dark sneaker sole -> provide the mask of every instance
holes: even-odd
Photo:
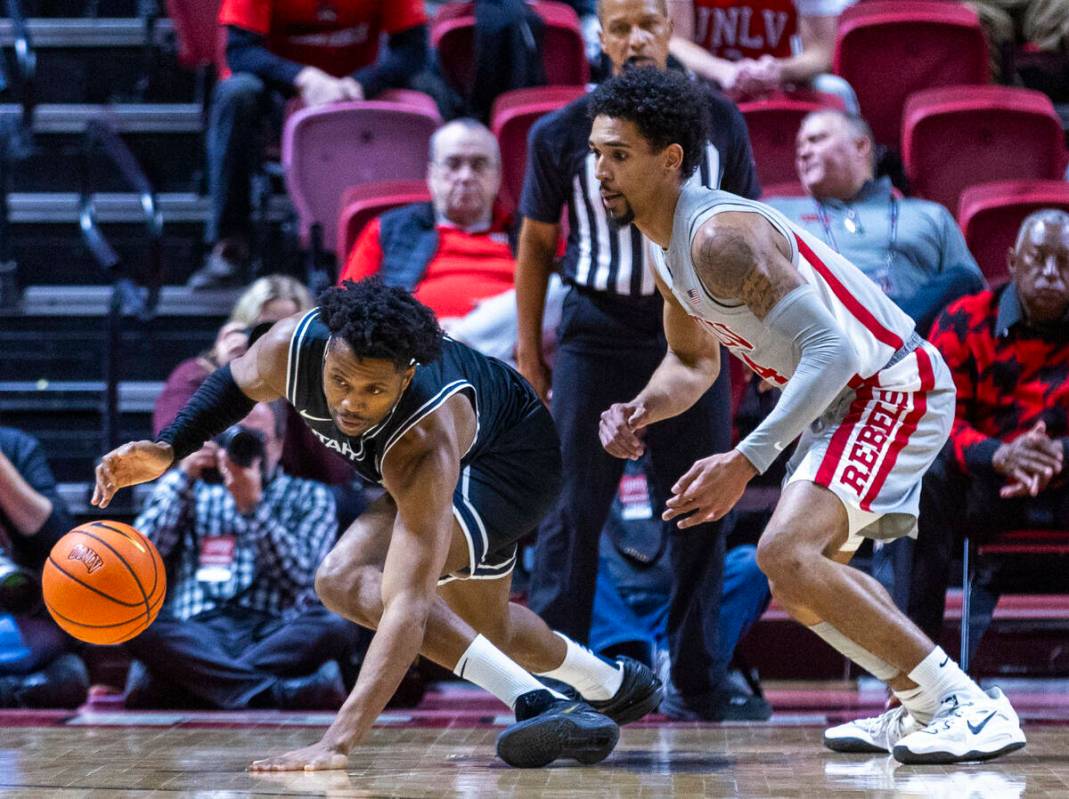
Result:
[[[644,692],[629,697],[618,706],[593,702],[587,702],[594,708],[610,718],[619,725],[624,725],[638,720],[657,709],[663,699],[663,690],[659,684],[649,684]]]
[[[863,739],[857,738],[844,738],[830,739],[826,737],[822,740],[826,749],[840,753],[866,753],[889,754],[888,750],[880,747]]]
[[[910,765],[943,765],[964,762],[990,760],[1021,749],[1026,745],[1026,741],[1016,741],[1000,749],[990,752],[971,751],[962,755],[956,755],[946,752],[914,753],[901,746],[896,746],[893,752],[894,758],[900,763]]]
[[[619,738],[618,725],[607,718],[602,721],[586,720],[561,714],[554,714],[546,718],[536,717],[515,724],[503,731],[497,738],[497,755],[509,765],[520,768],[536,768],[544,766],[562,757],[571,758],[588,765],[602,761],[612,752]]]

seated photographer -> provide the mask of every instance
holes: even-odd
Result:
[[[286,419],[284,403],[260,404],[241,422],[187,458],[163,477],[134,525],[156,544],[171,576],[167,599],[158,619],[145,632],[125,645],[135,660],[127,680],[126,707],[173,707],[323,709],[338,707],[347,695],[339,663],[348,663],[361,638],[357,627],[326,610],[314,597],[314,572],[333,544],[336,529],[335,504],[328,486],[292,477],[279,467]]]
[[[0,427],[0,707],[77,707],[85,700],[89,686],[88,673],[80,657],[71,651],[71,639],[57,627],[43,607],[39,575],[53,544],[73,527],[73,522],[56,490],[56,483],[38,440],[14,428]]]

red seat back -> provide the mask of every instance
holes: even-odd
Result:
[[[225,35],[218,24],[217,19],[221,0],[166,0],[167,12],[174,25],[178,48],[178,56],[180,63],[191,69],[216,64],[224,48],[221,45],[221,36]]]
[[[502,193],[513,208],[518,205],[522,189],[526,163],[528,133],[535,122],[542,116],[566,105],[584,94],[586,90],[581,86],[549,86],[514,90],[500,95],[494,102],[491,114],[491,128],[499,143],[502,160]]]
[[[1028,215],[1043,208],[1060,208],[1069,212],[1069,184],[1064,181],[1000,181],[971,186],[962,193],[958,218],[968,246],[988,280],[994,284],[1008,279],[1007,252],[1014,243],[1021,224]]]
[[[738,107],[746,122],[758,175],[762,186],[767,187],[775,184],[798,183],[798,176],[795,164],[796,136],[804,117],[811,112],[825,108],[842,108],[842,103],[836,98],[811,92],[804,96],[783,95],[752,101],[739,103]]]
[[[546,25],[541,50],[548,85],[585,85],[589,80],[589,66],[577,14],[572,7],[562,2],[543,1],[530,3]],[[436,49],[442,70],[451,84],[465,95],[469,94],[475,78],[474,43],[475,17],[473,3],[446,3],[441,7],[432,24],[430,34],[432,46]]]
[[[338,222],[337,247],[336,251],[339,265],[343,265],[361,232],[374,218],[391,209],[410,204],[430,201],[431,197],[426,180],[397,180],[393,181],[377,181],[351,187],[344,192],[341,203],[341,211]]]
[[[879,143],[895,148],[899,146],[902,109],[909,94],[920,89],[957,84],[983,84],[989,81],[988,53],[977,15],[963,4],[928,0],[883,0],[857,4],[845,10],[839,19],[833,70],[850,83],[857,95],[862,116],[869,122]]]
[[[1049,98],[1037,91],[1001,86],[963,86],[921,91],[910,97],[905,108],[902,154],[907,175],[916,194],[942,203],[953,212],[957,209],[961,191],[975,183],[1014,179],[1053,179],[1061,177],[1064,166],[1064,147],[1061,123]]]
[[[296,209],[302,241],[307,245],[312,226],[318,224],[322,230],[322,244],[325,249],[333,249],[337,240],[336,228],[342,195],[348,187],[373,181],[405,179],[422,180],[426,173],[430,138],[442,122],[438,116],[409,105],[378,101],[360,101],[299,110],[287,119],[283,130],[282,153],[287,188]]]

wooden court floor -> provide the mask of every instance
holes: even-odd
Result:
[[[625,728],[618,749],[596,768],[564,763],[540,770],[513,770],[492,756],[497,727],[376,727],[367,743],[352,754],[348,771],[257,775],[244,771],[248,761],[315,741],[321,727],[226,728],[50,726],[0,726],[0,797],[121,799],[127,797],[426,797],[433,799],[452,797],[793,797],[837,799],[849,797],[932,797],[950,799],[1005,799],[1011,797],[1069,797],[1069,726],[1036,724],[1027,726],[1028,748],[995,762],[954,767],[906,767],[886,757],[836,755],[820,748],[821,727],[810,725],[662,725]]]

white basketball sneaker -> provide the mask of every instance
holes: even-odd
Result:
[[[836,752],[859,753],[890,753],[899,740],[915,732],[921,726],[908,712],[904,706],[897,706],[878,716],[853,721],[828,729],[824,734],[824,746]]]
[[[986,691],[987,700],[979,700],[959,695],[950,695],[945,699],[938,713],[927,726],[901,739],[893,748],[893,755],[900,762],[907,764],[942,764],[991,759],[1024,747],[1026,739],[1021,729],[1018,716],[1000,689],[993,688]]]

